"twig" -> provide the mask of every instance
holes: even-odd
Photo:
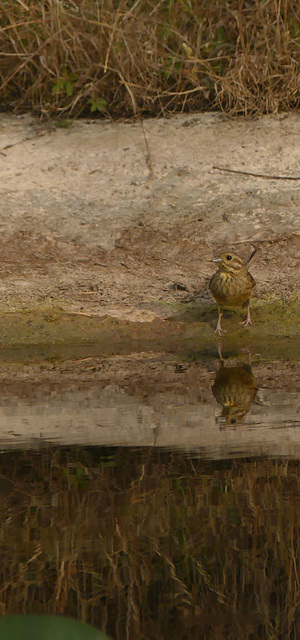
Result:
[[[289,176],[285,176],[271,175],[259,173],[230,169],[230,168],[215,166],[215,164],[212,168],[212,169],[220,171],[224,171],[237,174],[241,174],[251,176],[269,179],[286,180],[300,180],[300,175],[299,177]]]
[[[29,11],[29,7],[26,5],[25,4],[22,0],[17,0],[22,7],[27,11]]]
[[[258,250],[258,247],[253,243],[252,245],[254,248],[248,259],[245,262],[246,267],[251,261],[255,255]]]
[[[105,74],[107,72],[108,62],[109,57],[114,37],[116,29],[117,29],[117,24],[119,19],[120,11],[120,5],[119,5],[116,12],[113,28],[111,32],[110,38],[105,60],[103,73]]]
[[[1,148],[0,151],[1,155],[7,156],[8,155],[4,153],[4,150],[10,149],[19,144],[21,144],[27,141],[30,141],[35,139],[41,135],[45,135],[45,133],[41,133],[43,134],[37,134],[23,138],[13,143],[8,144]]]
[[[39,55],[42,50],[53,40],[53,35],[55,34],[51,34],[46,40],[42,42],[40,46],[31,54],[27,57],[25,61],[9,76],[3,81],[0,87],[0,91],[4,89],[18,73],[32,61],[35,56]]]
[[[140,4],[141,0],[136,0],[136,2],[134,4],[129,10],[125,16],[125,18],[127,14],[133,13],[133,12],[139,4]]]
[[[138,108],[136,102],[135,97],[130,87],[128,82],[122,76],[121,72],[118,72],[119,77],[126,88],[130,96],[132,103],[134,113],[136,117],[140,124],[142,131],[145,143],[147,154],[147,160],[151,173],[150,177],[146,184],[149,184],[154,178],[154,169],[148,142],[144,128],[143,122]]]
[[[93,318],[93,317],[101,319],[101,323],[105,321],[107,316],[102,316],[97,313],[92,313],[94,312],[88,313],[80,311],[66,311],[66,315],[68,316],[73,315],[79,316],[77,315],[84,316],[89,318]]]
[[[142,119],[139,113],[140,112],[137,112],[137,116],[141,126],[147,152],[148,158],[147,156],[148,164],[151,172],[151,176],[147,182],[148,185],[154,178],[154,169],[151,155],[149,146],[144,127]]]

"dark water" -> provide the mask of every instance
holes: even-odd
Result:
[[[300,435],[298,362],[273,360],[244,352],[224,351],[222,362],[217,353],[153,354],[130,356],[116,367],[114,361],[84,361],[84,353],[57,374],[57,364],[41,370],[39,382],[28,370],[28,364],[13,377],[11,368],[6,379],[2,370],[0,414],[1,447],[0,466],[0,576],[2,613],[36,613],[68,615],[101,627],[115,640],[206,639],[300,639],[300,561],[299,546],[300,522]]]

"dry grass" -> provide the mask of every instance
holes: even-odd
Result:
[[[108,0],[3,0],[0,7],[1,19],[0,62],[1,108],[20,110],[31,109],[44,116],[108,115],[112,117],[142,115],[165,115],[171,112],[190,112],[208,109],[218,109],[237,114],[265,113],[299,108],[300,6],[296,0],[255,0],[248,2],[241,0],[195,2],[191,0],[122,0],[117,2]]]
[[[182,455],[148,450],[142,452],[94,449],[73,451],[51,450],[42,453],[2,454],[0,482],[1,554],[0,574],[1,594],[1,613],[34,612],[71,615],[96,625],[104,626],[115,640],[161,640],[171,637],[215,640],[296,639],[300,634],[299,613],[300,583],[299,560],[300,509],[299,505],[300,471],[298,462],[256,461],[217,464],[187,459]]]

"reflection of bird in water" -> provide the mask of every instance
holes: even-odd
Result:
[[[246,263],[236,254],[229,252],[222,253],[211,261],[218,264],[218,270],[212,277],[210,281],[209,288],[218,305],[218,322],[215,330],[220,336],[224,330],[221,326],[221,320],[224,308],[227,307],[231,308],[247,306],[247,319],[242,323],[245,327],[252,324],[250,312],[250,298],[252,294],[255,282],[248,270],[246,264],[248,264],[256,251],[256,248]]]
[[[257,391],[256,380],[249,365],[242,365],[230,367],[225,367],[223,361],[221,361],[221,366],[216,374],[214,383],[212,389],[213,394],[219,404],[223,406],[221,416],[224,420],[218,419],[225,425],[231,425],[241,423],[248,412],[255,398]]]

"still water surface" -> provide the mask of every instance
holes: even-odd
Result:
[[[280,362],[245,353],[224,353],[224,362],[216,354],[162,354],[152,353],[128,354],[124,359],[81,357],[62,365],[51,360],[36,369],[29,364],[14,369],[14,363],[2,367],[0,417],[0,489],[1,613],[40,613],[69,615],[104,629],[114,640],[207,639],[300,638],[300,500],[300,416],[298,363],[291,359]]]

